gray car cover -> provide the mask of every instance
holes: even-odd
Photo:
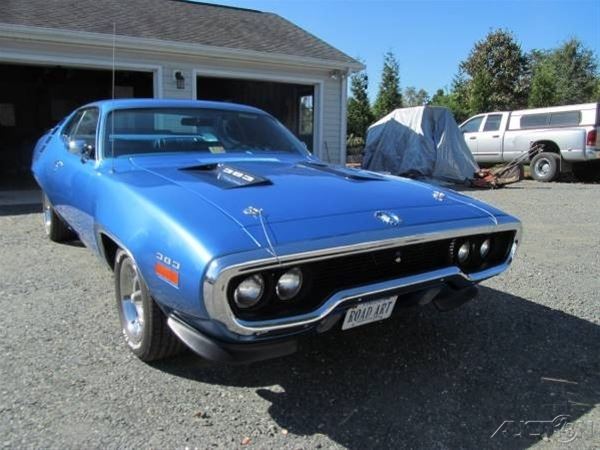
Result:
[[[462,182],[472,179],[479,168],[464,140],[463,135],[457,125],[449,109],[441,107],[422,106],[409,108],[397,109],[370,126],[368,130],[362,167],[368,170],[386,172],[396,175],[406,175],[427,177],[443,181]]]

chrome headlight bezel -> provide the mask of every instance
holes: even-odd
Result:
[[[233,292],[233,300],[236,306],[241,309],[249,309],[258,305],[263,298],[265,293],[265,278],[260,274],[253,274],[242,280],[236,287]]]
[[[459,264],[464,264],[468,261],[471,254],[471,241],[467,240],[460,244],[460,245],[456,253],[456,257]]]
[[[277,281],[275,288],[275,291],[278,298],[283,301],[289,301],[298,295],[302,289],[304,278],[302,270],[297,267],[293,267],[282,274]]]
[[[482,259],[486,259],[490,254],[492,249],[492,240],[489,238],[487,238],[483,240],[479,246],[479,255]]]

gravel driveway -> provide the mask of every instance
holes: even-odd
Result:
[[[455,311],[439,314],[434,308],[410,309],[395,319],[306,341],[301,351],[293,356],[242,367],[210,366],[191,354],[154,365],[143,364],[129,353],[120,337],[111,274],[89,251],[78,245],[53,245],[44,237],[39,213],[0,210],[0,300],[3,312],[0,327],[0,446],[7,448],[36,447],[50,448],[117,447],[171,448],[369,448],[525,448],[535,444],[560,448],[563,440],[578,448],[600,447],[600,185],[558,183],[548,184],[525,181],[502,190],[470,193],[520,217],[524,223],[524,242],[514,266],[506,274],[484,283],[479,299]],[[562,414],[571,425],[553,433],[552,422],[525,423],[520,421],[551,421]]]

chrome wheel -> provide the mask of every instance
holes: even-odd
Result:
[[[531,175],[534,180],[545,182],[550,182],[556,179],[560,173],[560,155],[552,153],[543,152],[534,156],[531,161]]]
[[[118,249],[115,256],[115,296],[122,332],[128,347],[137,357],[144,361],[151,361],[156,360],[174,355],[182,349],[182,344],[171,330],[167,322],[167,318],[161,309],[152,297],[133,259],[126,251]]]
[[[126,257],[120,268],[120,300],[121,314],[123,330],[128,340],[133,347],[139,346],[142,340],[144,329],[144,310],[142,290],[141,284],[137,269],[131,259]]]
[[[44,196],[43,207],[43,219],[44,229],[47,235],[50,235],[51,231],[52,223],[52,209],[50,204]]]
[[[546,176],[550,173],[551,169],[551,164],[549,160],[544,158],[539,160],[538,161],[534,168],[537,176],[541,178]]]
[[[45,193],[43,193],[42,210],[42,219],[45,233],[50,240],[54,242],[63,242],[73,240],[76,236],[70,228],[67,223],[62,220],[57,214],[49,199],[47,197]]]

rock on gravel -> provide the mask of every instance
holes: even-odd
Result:
[[[484,283],[478,300],[443,315],[430,308],[410,309],[392,320],[308,340],[297,355],[242,367],[212,366],[189,354],[157,364],[146,365],[130,355],[120,337],[110,272],[80,244],[58,245],[45,240],[39,215],[0,210],[0,352],[0,447],[13,448],[141,447],[146,448],[398,448],[523,448],[537,444],[560,449],[568,439],[574,448],[592,448],[600,446],[600,185],[522,182],[502,190],[466,192],[520,217],[524,224],[524,239],[515,264],[506,274]],[[554,429],[557,416],[566,416],[571,434]],[[523,421],[542,421],[539,430],[523,425]]]

